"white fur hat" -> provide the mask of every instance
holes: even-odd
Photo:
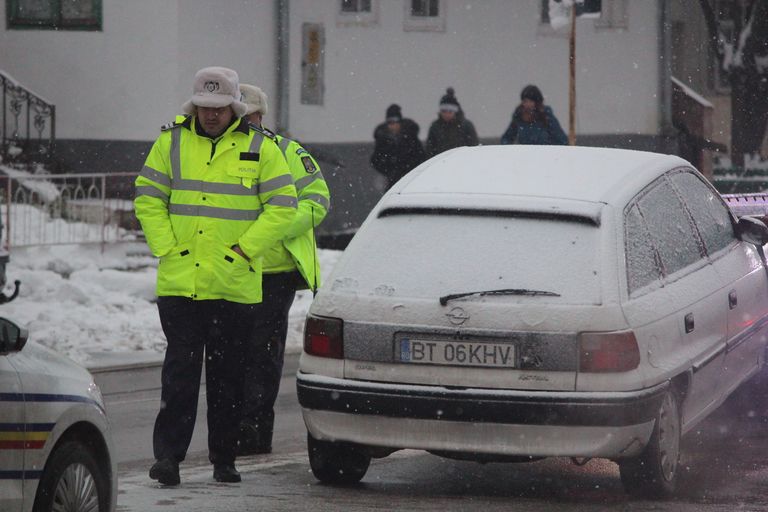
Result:
[[[241,100],[247,105],[246,115],[256,112],[260,113],[265,117],[268,111],[267,96],[259,87],[248,84],[240,84],[239,88],[242,95]]]
[[[243,117],[246,112],[246,105],[240,101],[240,94],[238,85],[239,79],[237,72],[231,69],[222,67],[207,67],[198,71],[195,75],[192,97],[181,106],[183,112],[187,114],[193,114],[196,106],[217,108],[231,106],[237,117]]]

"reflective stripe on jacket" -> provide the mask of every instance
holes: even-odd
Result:
[[[297,142],[276,134],[276,140],[288,164],[297,191],[298,201],[298,210],[284,240],[265,255],[262,269],[266,273],[286,272],[297,268],[306,282],[307,287],[313,290],[321,284],[320,273],[314,230],[324,219],[330,206],[330,193],[317,161]]]
[[[196,134],[194,117],[187,117],[182,123],[167,126],[155,142],[136,181],[135,210],[152,253],[159,258],[157,288],[157,296],[186,296],[197,300],[222,299],[240,303],[256,303],[261,301],[262,256],[284,236],[296,213],[296,191],[286,162],[274,140],[249,126],[244,120],[237,120],[215,140]],[[231,249],[236,243],[247,256],[248,261]]]

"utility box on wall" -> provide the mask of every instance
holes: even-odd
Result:
[[[324,63],[325,37],[323,25],[314,23],[303,23],[302,28],[302,65],[301,100],[302,104],[323,105],[324,89]]]

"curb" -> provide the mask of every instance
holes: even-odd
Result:
[[[160,352],[145,351],[103,351],[87,352],[88,359],[82,364],[91,374],[135,369],[162,366],[166,351]]]
[[[87,370],[93,374],[117,372],[151,368],[162,367],[165,355],[165,353],[153,353],[140,355],[136,355],[142,353],[99,352],[97,353],[89,353],[90,359],[84,365]],[[286,352],[284,356],[286,366],[290,360],[296,359],[296,363],[302,350],[296,351]],[[118,362],[123,359],[130,360],[125,362]]]
[[[163,361],[161,356],[161,359],[155,361],[137,362],[118,364],[99,365],[95,366],[90,365],[86,365],[86,369],[92,374],[96,374],[135,370],[140,369],[155,368],[162,367]]]
[[[104,396],[128,393],[155,391],[161,388],[161,374],[163,354],[154,354],[160,357],[148,358],[144,361],[134,361],[123,363],[115,363],[109,364],[105,362],[95,365],[90,365],[88,368]],[[296,374],[300,353],[294,352],[285,354],[283,369],[283,377]],[[205,384],[205,371],[201,375],[201,384]]]

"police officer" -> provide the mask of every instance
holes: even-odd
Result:
[[[196,72],[192,98],[181,107],[187,115],[182,121],[166,125],[153,146],[136,181],[135,210],[152,253],[160,258],[157,279],[158,311],[168,344],[162,371],[162,400],[153,435],[155,462],[148,475],[166,486],[179,484],[179,463],[185,458],[194,428],[204,352],[206,373],[209,458],[214,467],[213,478],[220,482],[240,482],[240,475],[234,465],[243,386],[242,349],[255,334],[257,305],[261,300],[261,258],[282,238],[297,212],[296,192],[286,161],[274,140],[242,118],[247,108],[240,100],[238,73],[228,68],[210,67]]]
[[[325,217],[329,207],[329,191],[316,160],[297,142],[279,135],[273,135],[287,161],[298,194],[298,209],[285,239],[274,245],[263,257],[263,302],[259,305],[257,335],[246,355],[246,361],[243,416],[240,426],[238,455],[271,453],[274,421],[274,406],[281,379],[289,313],[297,289],[310,289],[315,291],[320,283],[320,271],[314,234],[314,229]],[[259,87],[240,83],[242,100],[247,106],[246,117],[252,125],[261,128],[263,116],[267,114],[267,96]]]

